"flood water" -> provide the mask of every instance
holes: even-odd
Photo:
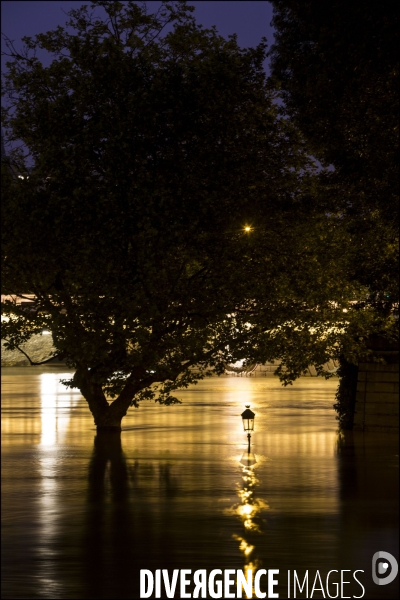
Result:
[[[97,436],[87,404],[77,391],[67,389],[58,381],[69,374],[52,367],[3,368],[2,432],[2,598],[139,598],[139,569],[192,569],[243,569],[279,569],[275,590],[281,598],[288,598],[288,570],[296,572],[302,584],[307,569],[310,583],[309,595],[297,591],[297,598],[349,597],[390,598],[398,597],[398,577],[389,585],[375,585],[372,580],[372,555],[378,551],[386,551],[398,558],[398,440],[384,434],[339,434],[332,406],[338,381],[304,377],[285,389],[275,377],[260,378],[212,377],[178,394],[184,403],[169,407],[143,403],[139,409],[131,409],[123,424],[123,434]],[[250,461],[240,415],[248,403],[256,414]],[[318,570],[324,588],[311,591]],[[330,588],[326,589],[326,573],[337,569],[330,576]],[[346,582],[337,593],[340,576]],[[355,570],[365,592],[352,575]]]

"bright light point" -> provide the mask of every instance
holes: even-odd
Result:
[[[249,226],[245,226],[244,229],[245,232],[249,232],[251,231],[251,227]]]
[[[51,333],[51,332],[47,330],[43,330],[42,333],[44,335],[50,335]]]
[[[253,506],[246,504],[248,505],[242,505],[237,509],[237,513],[240,515],[245,517],[250,516],[254,509],[253,510]]]

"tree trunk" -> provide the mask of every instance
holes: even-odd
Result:
[[[121,431],[121,422],[129,407],[130,401],[126,397],[121,399],[121,396],[109,405],[100,384],[92,382],[86,369],[81,371],[76,373],[76,379],[79,387],[88,404],[98,431]]]
[[[121,422],[123,417],[116,414],[111,409],[112,405],[109,405],[107,409],[95,415],[93,415],[95,420],[95,424],[98,432],[105,431],[121,431]]]
[[[121,423],[122,419],[126,414],[137,392],[154,382],[154,378],[148,377],[144,380],[139,380],[135,378],[136,373],[132,373],[128,379],[124,388],[121,392],[118,398],[109,404],[105,396],[100,384],[91,382],[89,371],[83,368],[79,373],[77,368],[75,379],[83,395],[87,401],[98,431],[121,431]],[[141,369],[141,374],[146,372]]]
[[[130,401],[124,401],[119,397],[110,404],[107,401],[102,391],[101,392],[101,396],[99,395],[88,400],[89,407],[93,415],[97,431],[121,431],[121,422],[123,417],[125,416],[130,405]]]

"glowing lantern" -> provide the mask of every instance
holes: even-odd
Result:
[[[251,434],[250,432],[254,431],[254,422],[255,414],[254,412],[250,410],[250,405],[246,405],[246,409],[241,415],[243,423],[244,430],[247,434],[248,442],[248,453],[250,453]]]

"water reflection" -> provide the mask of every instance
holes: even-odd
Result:
[[[372,553],[383,549],[397,556],[397,495],[396,450],[384,437],[378,441],[367,435],[344,436],[337,445],[337,423],[332,409],[336,384],[313,378],[302,379],[291,388],[282,388],[277,380],[249,378],[211,379],[182,392],[183,405],[162,408],[150,403],[128,413],[121,438],[98,438],[85,401],[73,390],[67,390],[57,381],[67,375],[45,367],[37,369],[5,369],[3,380],[2,421],[2,512],[2,573],[4,598],[139,598],[139,569],[225,569],[274,568],[299,570],[363,569],[370,574]],[[257,432],[253,435],[257,456],[241,456],[243,437],[241,415],[243,404],[251,402],[257,413]],[[376,589],[367,586],[366,598],[395,598],[398,591],[396,582]],[[286,598],[287,588],[279,589],[280,597]]]
[[[134,538],[128,500],[129,493],[127,464],[121,445],[120,432],[104,432],[95,436],[94,447],[88,470],[88,491],[84,529],[82,565],[83,588],[87,589],[85,597],[104,598],[104,593],[113,594],[115,598],[123,597],[125,574],[133,560],[132,543]],[[113,583],[110,590],[110,579]]]
[[[399,489],[398,470],[398,439],[394,436],[382,433],[365,434],[361,432],[344,432],[338,436],[338,470],[340,485],[340,496],[341,506],[339,534],[340,538],[340,561],[345,560],[351,570],[356,565],[371,561],[372,555],[379,550],[389,552],[399,560],[399,515],[397,502]],[[385,597],[388,592],[384,586],[376,587],[376,598]],[[398,589],[398,579],[386,588]]]
[[[168,462],[129,460],[122,448],[121,434],[117,432],[103,432],[96,435],[88,470],[88,482],[82,545],[82,589],[86,589],[86,598],[133,598],[137,592],[139,564],[148,569],[154,560],[160,566],[167,569],[176,550],[172,536],[174,532],[168,530],[168,522],[171,518],[168,508],[179,494],[178,482],[172,467]],[[152,490],[157,494],[157,503],[153,501]],[[177,525],[175,532],[180,529]]]
[[[255,551],[257,538],[257,534],[265,533],[265,521],[261,518],[261,513],[269,508],[266,502],[256,496],[256,492],[260,482],[256,477],[255,470],[258,464],[256,456],[252,453],[244,452],[239,462],[241,480],[237,487],[237,492],[240,502],[233,505],[223,512],[227,515],[234,515],[242,522],[242,529],[240,533],[235,533],[231,536],[239,543],[239,549],[243,556],[244,563],[242,569],[247,579],[249,569],[254,574],[261,566],[261,560],[257,557]]]
[[[90,463],[88,477],[89,503],[98,506],[102,506],[105,498],[106,476],[110,484],[112,496],[114,502],[124,502],[128,494],[128,472],[125,457],[122,450],[120,433],[101,432],[97,434],[94,440],[94,448],[92,457]]]
[[[254,471],[256,465],[254,462],[252,466],[247,466],[241,465],[242,473],[242,485],[237,492],[240,499],[240,503],[235,510],[236,514],[241,518],[244,527],[246,531],[260,532],[259,512],[262,510],[268,509],[268,505],[262,500],[256,497],[255,493],[259,483]]]
[[[80,395],[77,390],[69,390],[61,384],[60,379],[70,377],[69,373],[45,372],[40,374],[40,441],[38,446],[37,463],[37,468],[40,484],[36,516],[39,524],[37,554],[38,555],[37,578],[39,589],[57,598],[63,591],[63,587],[57,579],[53,566],[55,560],[60,560],[61,552],[58,539],[63,510],[60,500],[59,475],[59,445],[64,442],[73,409],[80,400]]]
[[[65,435],[71,415],[72,408],[79,402],[80,394],[76,391],[74,393],[61,384],[60,379],[69,377],[69,373],[64,374],[60,373],[41,373],[40,378],[41,418],[41,438],[40,443],[41,447],[50,446],[62,441]]]
[[[257,463],[257,460],[254,454],[250,452],[249,452],[244,451],[242,455],[240,462],[243,466],[247,467],[251,467]]]

